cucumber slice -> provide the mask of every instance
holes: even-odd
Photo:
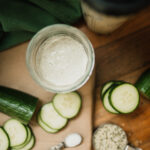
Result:
[[[51,128],[57,130],[61,129],[62,128],[66,125],[68,120],[65,118],[64,118],[58,114],[56,110],[55,111],[53,104],[51,103],[47,103],[49,104],[45,104],[42,108],[40,114],[41,120],[47,125]]]
[[[105,94],[111,86],[123,84],[121,83],[125,83],[122,81],[109,81],[105,83],[102,88],[101,93],[101,97],[102,101]]]
[[[7,134],[2,127],[1,129],[0,127],[0,150],[8,150],[10,142],[9,143],[9,139]]]
[[[142,95],[148,99],[150,99],[150,67],[148,70],[144,72],[135,84],[135,85],[138,89]]]
[[[25,143],[22,144],[18,146],[13,147],[13,149],[18,150],[19,150],[29,143],[31,139],[32,135],[32,133],[29,127],[26,127],[27,131],[27,138],[25,142]]]
[[[136,87],[128,83],[124,83],[124,84],[119,85],[113,89],[110,93],[109,97],[110,103],[115,110],[121,113],[130,113],[132,112],[138,107],[139,103],[139,93]]]
[[[21,150],[31,150],[33,147],[35,143],[35,137],[33,136],[32,135],[31,139],[28,144],[23,147],[24,148],[18,149]]]
[[[25,143],[25,142],[27,138],[27,131],[24,125],[22,124],[18,121],[14,119],[12,119],[8,120],[4,125],[4,128],[8,135],[10,140],[10,146],[13,147],[21,145],[24,143]]]
[[[54,129],[53,129],[48,126],[41,120],[40,115],[41,114],[38,114],[38,118],[37,119],[38,123],[42,129],[44,129],[46,132],[51,133],[55,133],[59,131]]]
[[[108,88],[112,87],[110,86],[114,84],[114,81],[108,81],[110,82],[106,82],[103,86],[101,92],[101,97],[103,97],[103,96],[108,89]]]
[[[56,110],[62,117],[70,119],[76,116],[77,116],[78,112],[79,113],[81,106],[81,99],[80,95],[76,92],[72,92],[70,93],[60,94],[56,94],[53,99],[53,103],[54,107]]]
[[[103,102],[104,108],[109,112],[116,114],[120,113],[114,109],[111,105],[109,101],[109,94],[112,89],[113,88],[109,88],[105,94],[104,93]]]

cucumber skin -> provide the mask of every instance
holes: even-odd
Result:
[[[33,133],[32,135],[34,139],[34,142],[31,148],[30,149],[30,150],[35,146],[36,140],[35,135]]]
[[[10,145],[10,141],[9,137],[7,133],[3,127],[0,127],[4,132],[6,134],[8,141],[8,148],[7,149],[9,150]]]
[[[133,111],[127,112],[128,113],[122,112],[120,111],[115,108],[112,102],[111,97],[113,90],[119,86],[121,86],[123,84],[116,86],[113,88],[112,89],[110,92],[109,96],[109,100],[112,107],[121,114],[129,114],[135,111],[138,106],[139,106],[140,102],[140,95],[138,94],[139,95],[138,102],[135,108],[136,109],[131,110]],[[125,82],[127,83],[122,83],[125,84],[129,84],[133,86],[134,86],[138,93],[140,92],[138,90],[133,84],[129,83]]]
[[[0,111],[18,120],[24,124],[27,125],[31,119],[35,111],[38,100],[38,99],[32,96],[22,92],[12,89],[1,86],[0,87]]]
[[[66,117],[61,114],[57,109],[54,104],[53,100],[57,94],[52,98],[52,103],[54,108],[58,114],[64,118],[69,119],[71,119],[77,116],[79,113],[82,107],[82,98],[80,94],[78,93],[80,92],[74,91],[75,92],[71,92],[77,94],[80,98],[80,106],[78,112],[73,116],[69,118]]]
[[[32,134],[33,138],[34,138],[34,142],[31,148],[31,149],[35,146],[36,140],[35,135]]]
[[[115,86],[125,83],[124,81],[118,80],[120,81],[111,80],[106,82],[103,84],[103,85],[100,93],[102,93],[102,91],[104,87],[107,83],[112,82],[113,84],[102,94],[99,95],[101,95],[101,99],[103,102],[103,98],[106,93],[109,89],[110,88],[113,86]]]
[[[34,141],[34,142],[31,148],[31,149],[35,146],[36,140],[35,135],[31,127],[28,125],[29,130],[30,128],[31,134],[31,138],[33,135]],[[30,140],[31,140],[31,139],[30,138]]]
[[[143,96],[148,99],[150,100],[150,68],[142,74],[135,84],[135,85]]]

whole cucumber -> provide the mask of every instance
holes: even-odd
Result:
[[[21,92],[17,90],[1,86],[0,87],[0,111],[12,117],[17,119],[22,122],[22,123],[27,125],[31,119],[35,111],[37,104],[38,100],[37,98],[25,93]]]
[[[140,77],[135,84],[135,85],[138,89],[142,95],[148,99],[150,99],[150,68],[144,72]]]

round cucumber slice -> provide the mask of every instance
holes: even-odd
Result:
[[[0,127],[0,150],[8,150],[10,142],[9,143],[9,139],[7,134],[2,127],[1,129]]]
[[[124,83],[124,81],[109,81],[105,83],[102,88],[101,93],[101,97],[102,101],[105,94],[108,90],[110,87],[119,85]]]
[[[10,145],[11,147],[18,146],[24,143],[25,143],[25,142],[27,138],[27,131],[24,125],[22,124],[18,121],[14,119],[12,119],[8,120],[4,125],[4,128],[8,135],[10,140]]]
[[[22,144],[18,146],[13,147],[13,149],[18,150],[19,150],[29,143],[31,139],[32,135],[32,133],[29,127],[26,126],[27,132],[27,138],[25,142],[25,143]]]
[[[109,81],[105,83],[102,88],[101,93],[101,97],[103,97],[108,88],[112,87],[110,86],[114,84],[114,81]]]
[[[23,147],[24,148],[18,149],[21,150],[31,150],[33,147],[35,143],[35,137],[33,136],[32,135],[31,139],[28,144]]]
[[[45,104],[41,109],[40,116],[42,121],[51,128],[57,130],[58,130],[64,127],[64,125],[65,127],[68,121],[66,118],[64,118],[58,114],[58,113],[55,109],[52,103],[47,103],[49,104]]]
[[[110,93],[109,98],[111,104],[115,110],[121,113],[130,113],[132,112],[138,107],[139,103],[139,93],[136,87],[131,84],[127,83],[126,83],[119,85],[113,89]]]
[[[113,88],[109,88],[109,89],[105,94],[103,98],[103,104],[105,109],[109,112],[116,114],[120,113],[114,109],[111,105],[109,101],[109,94],[112,89]]]
[[[40,115],[41,114],[38,114],[38,118],[37,119],[38,123],[42,129],[49,133],[55,133],[59,131],[54,129],[53,129],[48,126],[41,120]]]
[[[80,95],[76,92],[72,92],[70,93],[60,94],[56,94],[53,99],[53,103],[54,107],[59,114],[63,117],[70,119],[78,115],[79,112],[81,107],[81,99]]]

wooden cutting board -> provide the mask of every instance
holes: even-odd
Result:
[[[114,115],[106,111],[103,106],[100,97],[100,90],[104,82],[111,80],[124,80],[128,82],[135,83],[143,71],[144,72],[147,68],[150,68],[150,6],[136,15],[135,17],[128,21],[120,28],[112,33],[108,35],[99,35],[94,33],[88,29],[84,23],[77,25],[88,37],[91,41],[95,49],[96,61],[96,92],[94,112],[94,128],[96,128],[101,124],[108,122],[112,122],[117,124],[121,126],[127,132],[128,136],[129,142],[136,146],[140,147],[144,150],[150,150],[150,101],[146,99],[141,96],[141,101],[140,105],[136,111],[130,114],[126,115]]]
[[[32,150],[46,150],[50,149],[51,146],[56,144],[60,142],[70,133],[76,132],[82,135],[83,137],[83,141],[81,145],[75,148],[68,148],[68,150],[89,150],[91,149],[92,127],[92,99],[93,95],[94,79],[94,74],[93,74],[89,81],[80,89],[79,90],[83,100],[82,103],[82,108],[80,114],[74,119],[70,120],[67,126],[63,130],[56,134],[49,134],[39,127],[36,121],[36,117],[37,111],[35,114],[30,124],[31,128],[32,128],[36,138],[36,142],[35,146]],[[23,91],[39,98],[39,101],[38,108],[44,104],[50,101],[53,95],[53,93],[48,92],[43,89],[35,83],[29,74],[26,67],[25,61],[25,57],[27,45],[29,43],[25,43],[0,53],[0,85],[2,85]],[[3,124],[9,117],[1,113],[0,114],[0,125],[4,125]]]
[[[150,68],[150,11],[150,7],[149,7],[142,11],[133,18],[127,22],[120,28],[111,34],[107,35],[99,35],[92,32],[84,25],[84,23],[78,26],[88,36],[95,48],[96,62],[96,93],[94,113],[94,128],[96,128],[101,124],[107,122],[111,122],[115,123],[119,125],[127,132],[128,136],[129,142],[136,146],[140,147],[144,150],[150,150],[150,101],[146,99],[141,96],[141,102],[137,110],[130,114],[124,115],[115,115],[110,113],[105,110],[102,104],[100,97],[100,90],[104,82],[111,80],[124,80],[128,82],[135,83],[141,74],[148,68]]]

